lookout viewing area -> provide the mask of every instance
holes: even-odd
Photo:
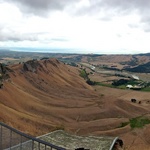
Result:
[[[42,136],[36,138],[23,133],[1,122],[0,123],[0,150],[116,150],[115,147],[118,137],[110,137],[90,136],[78,136],[70,134],[62,130],[58,130],[54,131]]]

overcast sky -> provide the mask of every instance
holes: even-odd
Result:
[[[90,53],[109,54],[124,54],[143,53],[150,52],[150,0],[0,0],[0,47],[7,48],[31,48],[40,49],[44,51],[44,49],[50,50],[54,49],[61,50],[58,52],[66,52],[65,49],[70,50],[70,52]]]

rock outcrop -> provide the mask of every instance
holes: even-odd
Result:
[[[8,72],[11,71],[10,69],[5,66],[5,65],[0,63],[0,88],[4,87],[3,86],[3,81],[8,79],[9,77],[10,79]]]

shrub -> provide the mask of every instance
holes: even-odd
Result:
[[[150,124],[150,119],[141,117],[136,117],[138,118],[134,118],[130,119],[130,125],[132,129],[135,128],[141,128],[145,126],[146,124]]]
[[[119,79],[121,80],[114,81],[112,84],[112,85],[117,86],[118,86],[128,83],[128,80],[124,79]]]
[[[88,75],[85,69],[81,69],[83,70],[80,70],[80,76],[84,78],[84,79],[88,79]]]
[[[120,128],[121,128],[126,126],[130,123],[128,122],[124,122],[120,124],[121,125],[117,127]]]
[[[95,85],[97,83],[94,81],[92,81],[88,78],[86,82],[90,85]]]
[[[130,122],[124,122],[120,124],[117,128],[121,128],[126,126],[126,125],[130,124],[130,126],[132,129],[137,128],[143,128],[146,124],[150,124],[150,119],[149,119],[145,117],[135,117],[137,118],[133,118],[128,121]]]

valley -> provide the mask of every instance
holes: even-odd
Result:
[[[0,121],[1,121],[15,128],[33,136],[37,136],[45,134],[55,130],[62,129],[76,135],[93,135],[114,136],[118,136],[124,141],[125,149],[129,150],[142,149],[148,150],[150,143],[150,124],[143,124],[141,128],[136,125],[133,127],[131,126],[132,120],[142,118],[143,120],[150,119],[150,92],[146,92],[139,90],[135,90],[124,88],[123,89],[109,86],[106,85],[111,85],[114,80],[126,79],[128,77],[112,74],[113,71],[125,72],[122,69],[135,59],[133,56],[123,56],[79,55],[59,54],[53,59],[54,55],[46,57],[48,54],[38,54],[38,58],[34,58],[30,55],[27,61],[21,58],[14,62],[14,56],[9,57],[4,56],[7,60],[1,55],[2,63],[4,68],[1,69],[2,83],[3,84],[0,90]],[[144,56],[136,56],[136,62],[131,68],[136,67],[144,63],[149,63],[149,56]],[[85,69],[89,79],[94,82],[98,82],[105,85],[88,85],[85,78],[80,76],[80,72]],[[149,73],[132,73],[130,72],[146,82],[144,79],[148,81]],[[96,67],[100,67],[100,69],[104,71],[104,73],[89,69],[89,64]],[[131,102],[131,99],[136,99],[136,103]],[[107,72],[111,70],[111,74]]]

